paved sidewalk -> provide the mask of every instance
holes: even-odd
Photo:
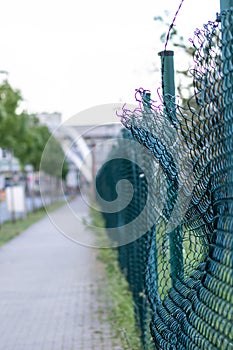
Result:
[[[106,300],[100,292],[100,285],[105,283],[103,266],[96,258],[98,252],[96,249],[83,247],[65,238],[46,217],[42,220],[8,243],[0,248],[0,350],[119,350],[123,348],[118,345],[114,344],[110,327],[106,319]],[[69,228],[79,232],[80,236],[85,235],[86,242],[93,243],[93,234],[85,230],[82,224],[69,216],[67,207],[58,210],[52,216],[55,221],[59,219]],[[72,205],[81,216],[87,214],[79,198]]]

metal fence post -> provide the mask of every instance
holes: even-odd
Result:
[[[149,114],[150,112],[151,114],[151,93],[147,91],[146,90],[143,94],[143,106],[144,112]]]
[[[174,62],[174,51],[163,51],[158,53],[161,58],[162,74],[163,101],[165,106],[165,110],[169,119],[173,124],[176,120],[175,105],[175,83]]]
[[[174,51],[163,51],[158,54],[161,58],[162,72],[163,101],[165,106],[165,111],[166,115],[172,124],[176,124],[177,120],[176,114],[175,93],[175,84],[174,61]],[[172,285],[176,282],[177,278],[182,279],[183,277],[183,249],[182,228],[180,224],[179,226],[169,233],[170,255],[170,269],[171,273]],[[169,187],[173,187],[173,183],[169,183]],[[179,174],[176,175],[179,177]]]

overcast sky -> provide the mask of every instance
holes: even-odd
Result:
[[[9,0],[1,2],[1,18],[0,22],[1,48],[0,70],[7,70],[9,74],[9,80],[12,85],[20,89],[26,101],[26,107],[31,112],[55,111],[62,112],[64,120],[84,109],[105,103],[120,102],[134,103],[134,88],[142,87],[156,90],[158,83],[158,73],[153,72],[155,66],[159,68],[159,59],[156,54],[163,49],[159,41],[162,30],[153,20],[154,16],[163,15],[165,10],[169,10],[171,21],[180,1],[173,0],[120,0],[116,1],[108,0],[65,0]],[[209,20],[215,20],[215,15],[219,10],[219,0],[185,0],[177,21],[177,28],[188,43],[189,37],[193,37],[193,31]]]

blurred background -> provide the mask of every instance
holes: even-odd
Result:
[[[0,90],[0,222],[20,216],[42,205],[40,194],[40,187],[53,198],[59,199],[62,194],[55,191],[57,178],[62,182],[65,195],[79,194],[80,166],[89,151],[93,150],[97,141],[113,137],[119,127],[103,127],[93,132],[88,132],[90,127],[106,123],[110,124],[118,122],[115,111],[104,113],[100,110],[91,108],[97,105],[117,103],[117,108],[124,103],[135,104],[134,92],[136,88],[142,87],[152,91],[152,96],[160,86],[160,59],[157,53],[163,49],[167,31],[180,2],[169,0],[161,2],[148,0],[143,3],[137,0],[110,2],[106,0],[81,2],[71,0],[65,1],[45,0],[33,2],[26,0],[19,1],[11,0],[1,5],[0,30],[2,34],[1,45]],[[184,2],[181,15],[177,18],[168,49],[176,47],[176,79],[184,94],[186,85],[186,96],[179,96],[185,99],[191,95],[188,86],[188,70],[191,64],[190,41],[196,28],[200,27],[211,18],[215,19],[219,4],[218,0],[206,1]],[[46,144],[51,137],[49,157],[40,169],[41,159]],[[73,131],[68,128],[61,129],[60,125],[74,116],[76,116]],[[96,159],[89,161],[89,173],[82,174],[85,181],[89,182]],[[92,111],[87,115],[80,112],[88,109]],[[74,140],[81,137],[82,141],[75,145]],[[178,69],[182,66],[182,72]]]

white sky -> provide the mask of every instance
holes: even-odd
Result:
[[[8,0],[1,2],[1,14],[0,25],[1,41],[0,70],[7,70],[9,74],[9,80],[12,85],[20,89],[26,101],[26,108],[31,112],[52,112],[57,111],[62,112],[64,120],[84,109],[105,103],[121,102],[134,103],[134,94],[135,88],[142,87],[154,90],[158,87],[159,73],[152,72],[155,64],[160,69],[157,52],[164,49],[158,40],[163,30],[153,21],[154,16],[163,15],[165,10],[169,10],[171,20],[181,0],[120,0],[116,1],[108,0],[39,0]],[[185,0],[183,7],[176,22],[178,30],[188,42],[189,37],[193,37],[193,31],[209,20],[214,20],[219,8],[220,0]]]

